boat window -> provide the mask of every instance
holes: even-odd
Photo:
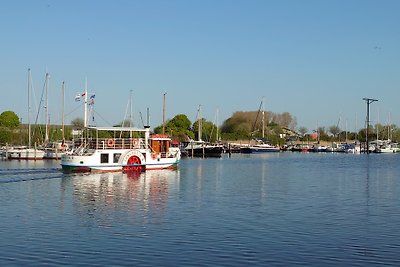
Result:
[[[108,153],[106,154],[101,154],[101,163],[108,163],[109,161],[109,154]]]
[[[113,163],[118,163],[119,159],[121,155],[121,153],[114,153],[113,159]]]

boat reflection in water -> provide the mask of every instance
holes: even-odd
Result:
[[[67,195],[68,188],[72,187],[73,193],[73,211],[77,212],[83,223],[88,226],[101,226],[108,227],[125,222],[129,224],[160,223],[163,219],[168,202],[169,195],[179,190],[179,183],[180,175],[179,170],[157,170],[155,171],[148,171],[141,173],[131,173],[129,174],[116,172],[112,173],[96,173],[73,175],[69,175],[67,179],[63,179],[62,191]]]

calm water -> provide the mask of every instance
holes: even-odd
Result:
[[[117,173],[105,174],[68,175],[61,173],[57,162],[34,162],[0,161],[0,266],[58,266],[264,266],[400,266],[400,154],[376,155],[306,154],[288,153],[261,155],[235,155],[218,159],[184,159],[177,171],[150,171],[135,177]]]

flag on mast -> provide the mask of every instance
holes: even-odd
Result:
[[[94,94],[90,96],[90,104],[94,105],[92,104],[94,104],[95,94]]]
[[[86,94],[86,92],[82,92],[84,93],[77,93],[75,97],[75,101],[80,101],[82,97],[84,97]]]
[[[80,101],[81,96],[82,95],[78,93],[77,95],[76,93],[75,100],[76,101]]]

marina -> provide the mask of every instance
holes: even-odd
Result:
[[[139,266],[231,267],[298,266],[317,267],[356,266],[365,267],[400,266],[400,118],[398,100],[399,47],[400,1],[309,1],[156,1],[4,1],[1,22],[3,39],[0,114],[0,266]]]

